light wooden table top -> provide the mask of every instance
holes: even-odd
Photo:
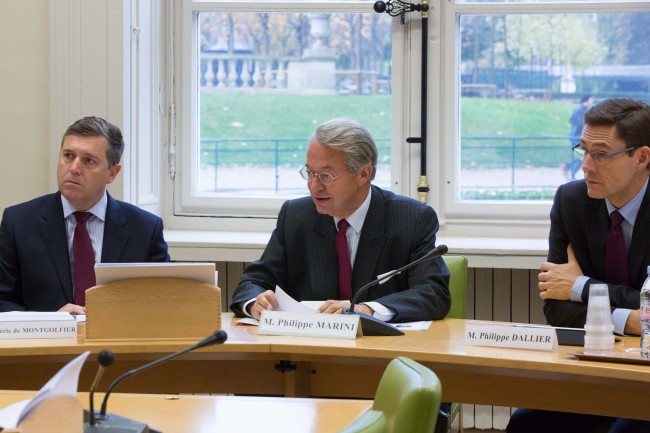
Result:
[[[309,399],[269,397],[204,396],[191,396],[187,395],[175,396],[132,394],[116,394],[109,396],[108,411],[148,425],[164,433],[229,433],[333,433],[341,430],[372,405],[370,400]],[[4,407],[12,403],[30,398],[35,393],[26,391],[0,391],[0,407]],[[80,400],[86,409],[88,405],[88,393],[79,393]],[[96,409],[104,394],[95,394]]]
[[[582,347],[561,346],[558,352],[467,346],[463,343],[465,326],[472,321],[456,319],[435,320],[427,331],[406,331],[406,335],[394,337],[363,337],[352,340],[257,335],[257,327],[237,325],[228,312],[223,316],[223,329],[229,333],[225,344],[204,348],[183,356],[120,385],[119,391],[146,392],[217,392],[221,393],[371,398],[386,364],[396,356],[407,356],[430,367],[441,378],[444,401],[573,411],[650,419],[650,366],[623,363],[581,360],[571,354],[582,352]],[[24,388],[19,384],[35,375],[39,368],[48,365],[52,369],[85,350],[96,353],[105,348],[113,350],[120,361],[105,374],[104,387],[112,375],[187,347],[197,341],[155,341],[86,342],[81,334],[77,341],[44,340],[0,341],[0,389],[34,389],[38,387]],[[614,345],[616,354],[637,356],[639,337],[625,337]],[[87,389],[88,378],[97,370],[93,367],[81,371],[85,381],[81,389]],[[282,361],[291,369],[284,372],[277,370]],[[165,384],[164,390],[152,386],[158,383]],[[24,377],[13,380],[12,374]]]

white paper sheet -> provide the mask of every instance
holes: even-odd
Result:
[[[96,284],[99,285],[122,279],[150,277],[165,278],[169,277],[174,278],[185,278],[199,281],[217,286],[218,284],[218,273],[215,269],[215,263],[191,263],[157,262],[149,262],[145,263],[95,263]]]
[[[16,428],[28,414],[44,400],[52,396],[65,395],[76,397],[77,391],[79,374],[84,363],[90,352],[86,351],[72,360],[57,372],[39,391],[31,400],[27,400],[15,403],[0,410],[0,426],[7,428]]]
[[[279,305],[278,311],[290,312],[294,313],[315,314],[320,314],[313,309],[306,305],[304,305],[300,302],[297,301],[290,296],[283,290],[280,287],[276,286],[275,295]]]
[[[0,313],[0,322],[32,321],[38,320],[57,321],[70,321],[72,316],[67,312],[42,312],[20,311],[8,312]]]

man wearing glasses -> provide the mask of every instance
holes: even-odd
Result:
[[[352,119],[338,118],[327,122],[318,127],[311,139],[305,165],[299,173],[307,182],[311,196],[285,202],[279,213],[276,227],[261,258],[247,267],[234,294],[230,308],[239,316],[250,316],[259,319],[262,311],[276,309],[278,305],[274,291],[277,285],[298,301],[324,301],[318,311],[325,313],[339,313],[350,305],[350,300],[357,290],[380,275],[420,258],[435,247],[436,233],[439,227],[435,210],[415,200],[400,196],[371,185],[377,166],[377,149],[369,131]],[[362,295],[356,310],[385,321],[400,322],[442,319],[449,311],[451,300],[448,288],[449,273],[442,258],[420,264]]]
[[[585,125],[579,144],[574,147],[575,155],[582,160],[584,180],[573,181],[559,187],[551,212],[548,261],[541,265],[538,284],[541,298],[545,300],[544,313],[550,325],[583,328],[586,320],[589,285],[601,283],[608,283],[613,321],[616,333],[638,335],[640,331],[640,289],[647,275],[647,267],[650,263],[650,192],[648,188],[650,153],[650,107],[643,102],[627,99],[609,99],[592,106],[585,115]],[[518,409],[513,415],[507,428],[508,433],[521,432],[588,432],[600,425],[609,426],[609,433],[650,431],[650,422],[579,414]]]

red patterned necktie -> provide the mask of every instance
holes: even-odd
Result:
[[[346,234],[346,231],[349,226],[349,224],[344,218],[337,223],[338,232],[336,236],[336,248],[338,260],[338,300],[351,300],[352,296],[352,269]]]
[[[605,278],[607,283],[613,284],[628,285],[627,258],[627,250],[621,224],[624,219],[618,211],[615,211],[610,214],[611,219],[610,228],[607,236],[605,270]]]
[[[85,306],[85,291],[96,284],[94,269],[95,257],[90,237],[86,225],[87,220],[94,214],[87,212],[73,212],[77,222],[74,233],[73,244],[74,290],[74,303],[81,306]]]

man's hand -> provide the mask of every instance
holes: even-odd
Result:
[[[628,316],[625,326],[624,330],[625,334],[640,335],[641,331],[640,322],[640,310],[633,310]]]
[[[272,290],[267,290],[256,297],[249,310],[249,314],[254,318],[258,320],[260,319],[262,311],[267,310],[273,310],[279,307],[275,294]]]
[[[564,264],[557,264],[545,262],[541,265],[538,277],[539,282],[538,287],[540,291],[540,299],[570,300],[572,287],[577,278],[583,275],[582,271],[576,259],[571,244],[567,248],[568,263]]]
[[[85,315],[86,313],[85,307],[74,304],[66,304],[57,311],[60,312],[65,312],[77,314],[81,315]]]
[[[343,309],[350,307],[350,301],[342,300],[327,300],[319,307],[317,311],[321,313],[332,314],[339,314],[343,312]],[[371,316],[374,314],[374,310],[366,305],[362,304],[356,304],[354,310]]]

